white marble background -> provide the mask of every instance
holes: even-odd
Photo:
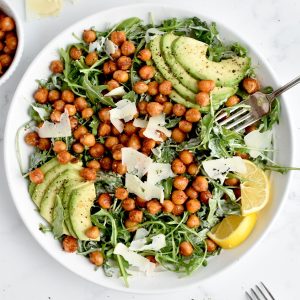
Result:
[[[300,173],[294,175],[288,201],[266,238],[255,250],[230,269],[197,287],[170,295],[150,296],[123,294],[102,288],[86,281],[69,272],[53,260],[35,241],[24,227],[12,202],[3,170],[3,134],[7,110],[17,84],[28,65],[43,46],[63,29],[79,19],[104,8],[142,1],[110,0],[77,0],[74,5],[68,4],[59,18],[25,22],[23,0],[10,0],[19,10],[24,21],[25,37],[25,51],[20,65],[13,77],[0,88],[0,238],[0,300],[55,300],[76,299],[93,300],[98,299],[119,300],[139,299],[143,300],[171,298],[175,300],[234,300],[245,299],[244,291],[262,279],[270,287],[277,299],[290,300],[299,299],[300,240],[300,193],[299,189]],[[179,6],[181,2],[185,6],[212,16],[221,16],[224,23],[233,28],[238,28],[241,35],[255,46],[267,58],[282,84],[300,73],[300,0],[249,0],[245,1],[235,0],[220,1],[216,0],[192,1],[165,0],[164,3]],[[294,127],[296,140],[300,138],[299,98],[300,86],[288,92],[289,110]],[[300,158],[296,158],[295,165],[300,166]],[[297,148],[299,154],[300,146],[298,142]]]

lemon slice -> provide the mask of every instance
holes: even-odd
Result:
[[[269,182],[265,172],[258,167],[253,163],[248,160],[243,160],[246,166],[247,171],[243,174],[239,174],[243,179],[241,186],[241,207],[242,215],[245,216],[261,210],[268,203],[270,195],[269,188]]]
[[[235,247],[242,243],[251,233],[256,223],[257,216],[255,213],[250,215],[246,216],[231,215],[223,219],[219,224],[215,225],[207,235],[211,239],[217,244],[221,247],[225,249],[230,249]]]

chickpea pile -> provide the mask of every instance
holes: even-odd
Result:
[[[0,77],[4,74],[7,69],[8,69],[12,62],[17,48],[18,41],[16,33],[16,29],[14,20],[10,17],[0,10]]]

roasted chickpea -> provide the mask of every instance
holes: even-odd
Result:
[[[82,144],[78,143],[74,143],[72,146],[72,149],[75,153],[80,154],[84,152],[84,146]]]
[[[66,104],[65,106],[65,110],[67,110],[69,115],[70,116],[74,116],[76,113],[76,109],[75,105],[70,104]]]
[[[60,152],[57,155],[57,160],[58,160],[60,164],[66,164],[70,162],[72,158],[72,156],[68,151],[64,150]]]
[[[129,232],[133,232],[137,230],[138,226],[138,223],[134,222],[130,221],[132,220],[126,219],[128,220],[125,220],[124,224],[126,228]]]
[[[106,84],[107,86],[107,90],[109,91],[113,91],[112,90],[119,87],[120,86],[118,82],[116,80],[112,79],[113,80],[109,80]]]
[[[172,83],[170,81],[166,80],[163,81],[163,82],[159,84],[159,93],[163,95],[170,95],[172,91]]]
[[[72,59],[75,60],[79,60],[82,55],[82,53],[81,49],[79,49],[74,46],[70,49],[70,50],[69,54]]]
[[[2,51],[4,47],[4,45],[0,40],[0,51]]]
[[[65,236],[67,237],[64,237],[62,244],[63,248],[65,252],[71,253],[75,252],[78,248],[77,239],[73,238],[75,237],[69,236]]]
[[[65,102],[62,100],[58,100],[53,103],[53,108],[58,111],[63,112],[64,112],[65,106]]]
[[[67,146],[65,142],[61,141],[55,141],[53,145],[53,151],[57,153],[64,151],[68,150],[67,149]]]
[[[192,244],[190,242],[186,241],[182,242],[181,242],[179,246],[179,253],[183,256],[190,256],[192,255],[194,250]]]
[[[81,112],[82,111],[89,106],[88,105],[88,104],[86,100],[82,97],[79,97],[75,99],[75,104],[74,102],[77,111]]]
[[[239,198],[241,197],[241,189],[239,188],[235,188],[233,191],[237,200]]]
[[[147,111],[150,116],[157,116],[161,114],[163,110],[163,106],[159,103],[155,102],[149,102],[147,106]]]
[[[134,92],[138,94],[142,94],[146,93],[148,89],[148,85],[144,82],[143,81],[139,81],[135,83],[133,87]]]
[[[62,73],[64,69],[64,65],[62,61],[58,60],[53,60],[55,61],[52,61],[50,65],[50,69],[52,73]]]
[[[192,175],[196,175],[199,171],[199,168],[197,164],[193,163],[189,165],[187,170],[188,174]]]
[[[185,106],[184,106],[181,104],[176,103],[176,104],[173,105],[173,114],[178,117],[179,117],[183,116],[186,112],[186,110]]]
[[[6,36],[6,38],[5,42],[9,50],[13,51],[14,53],[14,51],[17,47],[17,42],[18,44],[17,37],[13,35],[11,36]]]
[[[207,246],[207,252],[212,253],[210,252],[214,252],[217,248],[217,244],[210,239],[206,239],[205,242]]]
[[[148,255],[146,256],[145,256],[149,261],[155,264],[157,264],[157,262],[155,258],[156,257],[152,255]]]
[[[1,26],[0,29],[0,40],[2,40],[5,36],[5,32],[1,30]]]
[[[16,51],[11,49],[7,46],[8,45],[4,46],[3,51],[5,53],[11,55]]]
[[[38,136],[37,132],[30,132],[26,134],[24,138],[26,144],[27,144],[31,146],[37,146],[39,141],[39,134]]]
[[[188,187],[185,191],[185,192],[188,197],[192,199],[196,199],[198,196],[198,192],[192,187]]]
[[[138,72],[140,77],[144,80],[148,80],[154,77],[155,73],[155,68],[153,66],[149,66],[145,65],[146,66],[141,67]]]
[[[172,214],[176,216],[182,215],[184,212],[184,206],[180,204],[178,205],[174,205],[174,207],[172,211]]]
[[[234,106],[240,102],[240,100],[238,96],[234,95],[230,97],[229,97],[225,103],[226,108],[227,107],[231,107]]]
[[[60,92],[57,90],[50,90],[48,94],[48,99],[51,103],[52,102],[56,101],[60,99]]]
[[[174,128],[172,131],[172,132],[171,136],[173,140],[177,143],[182,143],[186,138],[186,133],[182,132],[179,128]]]
[[[172,201],[168,200],[164,200],[164,202],[162,204],[162,208],[165,213],[171,213],[173,211],[174,207],[174,203]]]
[[[203,176],[197,176],[194,180],[192,184],[193,188],[198,192],[201,192],[209,190],[208,189],[208,183],[207,179]]]
[[[69,103],[73,103],[75,99],[75,97],[74,93],[70,90],[64,90],[62,93],[61,97],[64,102]]]
[[[116,173],[118,173],[120,175],[125,175],[127,171],[127,169],[126,165],[123,165],[121,161],[117,161],[116,169]]]
[[[257,128],[255,124],[253,124],[251,125],[246,127],[245,129],[245,133],[247,134],[255,130],[257,130]]]
[[[191,131],[192,129],[192,125],[193,127],[192,123],[189,122],[185,120],[181,120],[178,125],[179,128],[182,132],[187,133]]]
[[[179,157],[182,162],[187,165],[191,164],[194,160],[194,156],[192,152],[188,150],[184,150],[179,153]]]
[[[202,191],[200,194],[200,199],[201,203],[208,204],[210,199],[212,198],[212,195],[210,191],[208,190],[206,191]]]
[[[95,145],[96,143],[95,137],[94,135],[90,133],[88,133],[84,134],[84,135],[80,137],[80,143],[87,147],[91,147]]]
[[[111,196],[107,193],[104,193],[100,194],[97,201],[100,207],[105,209],[109,209],[111,207],[112,201]]]
[[[112,125],[111,129],[111,133],[116,136],[120,136],[120,132],[119,131],[116,127]]]
[[[148,94],[152,96],[153,96],[157,95],[159,91],[158,90],[158,86],[159,86],[158,82],[154,81],[150,82],[148,84]],[[162,102],[156,101],[160,103]]]
[[[144,49],[142,49],[139,53],[137,57],[141,60],[145,62],[150,60],[152,55],[150,50],[146,48]]]
[[[74,130],[78,125],[78,119],[76,117],[72,116],[73,117],[69,117],[71,129]]]
[[[184,174],[186,170],[186,166],[184,164],[180,159],[176,158],[172,163],[172,169],[175,174]]]
[[[248,153],[244,153],[237,151],[236,151],[235,155],[241,157],[243,159],[249,159],[249,154]]]
[[[121,46],[126,40],[126,33],[123,31],[113,31],[111,34],[110,38],[113,43],[118,46]]]
[[[185,115],[186,120],[192,123],[198,122],[201,118],[201,114],[200,111],[194,108],[190,108],[189,111],[188,109]]]
[[[188,212],[193,213],[197,212],[201,208],[201,204],[199,200],[195,199],[191,199],[186,202],[186,208]]]
[[[96,160],[92,160],[87,163],[87,167],[92,169],[99,170],[101,166],[100,167],[100,163]]]
[[[126,123],[125,122],[124,128],[124,132],[129,136],[130,136],[135,133],[137,132],[138,128],[133,125],[133,121],[131,121]]]
[[[82,125],[81,125],[76,129],[74,130],[73,135],[76,140],[79,140],[81,137],[82,136],[87,133],[88,133],[88,131],[86,127]]]
[[[240,182],[238,178],[227,178],[226,180],[225,178],[224,184],[228,186],[236,186],[240,184]]]
[[[102,253],[99,251],[94,251],[89,254],[89,258],[90,262],[97,266],[102,266],[104,262],[104,258]]]
[[[184,176],[176,176],[173,181],[173,186],[178,190],[183,190],[181,191],[185,190],[189,182],[188,178],[187,178]]]
[[[124,200],[127,198],[128,198],[129,193],[128,192],[125,188],[122,187],[118,187],[115,191],[115,196],[117,199]]]
[[[110,61],[104,63],[103,68],[103,74],[106,75],[113,74],[117,69],[117,64],[113,61],[110,60]]]
[[[120,83],[124,83],[128,81],[129,80],[129,76],[127,72],[126,71],[118,70],[113,73],[113,79]]]
[[[141,208],[146,208],[147,200],[144,199],[140,197],[137,197],[136,200],[136,205]]]
[[[81,114],[82,118],[86,120],[92,117],[94,113],[94,110],[92,108],[88,107],[86,108],[84,108],[81,112]]]
[[[135,210],[131,210],[129,213],[129,219],[133,222],[141,223],[143,220],[143,212],[140,210],[139,210],[133,209]]]
[[[95,63],[96,63],[98,59],[98,55],[97,52],[90,52],[90,54],[89,52],[85,58],[85,63],[87,66],[91,66]]]
[[[105,171],[110,171],[112,167],[112,159],[109,157],[103,157],[100,161],[101,168]]]
[[[112,54],[110,55],[112,59],[116,60],[117,59],[120,57],[121,57],[121,51],[118,47],[118,49],[116,49],[114,53],[110,53]]]
[[[118,69],[125,71],[129,69],[130,69],[132,62],[131,58],[126,56],[121,56],[117,61],[117,65]]]
[[[195,101],[202,107],[206,107],[207,106],[210,104],[210,97],[208,93],[204,92],[200,92],[198,93],[197,93],[195,97]]]
[[[148,201],[146,205],[147,209],[150,214],[155,215],[161,212],[162,206],[158,200],[154,199],[149,201]]]
[[[116,144],[118,145],[114,145],[112,148],[112,155],[114,160],[122,160],[122,152],[121,150],[124,146],[122,144]]]
[[[120,50],[121,48],[121,53],[126,56],[130,56],[130,55],[134,54],[135,50],[135,44],[134,46],[133,42],[129,41],[124,41],[123,44],[122,43]]]
[[[116,146],[119,142],[118,138],[113,136],[109,136],[105,141],[105,147],[109,149],[112,149],[115,144]]]
[[[91,43],[95,41],[97,39],[96,32],[92,30],[84,30],[83,35],[83,40],[87,43]]]
[[[172,113],[173,108],[173,104],[170,102],[166,102],[164,103],[163,104],[163,113],[166,115],[171,115]]]
[[[38,142],[38,143],[37,147],[41,150],[43,151],[47,150],[48,151],[51,147],[51,143],[49,139],[47,138],[40,138]]]
[[[49,93],[47,89],[42,87],[41,87],[34,93],[34,97],[35,101],[41,104],[45,104],[47,102],[48,98],[48,93]],[[1,60],[0,62],[1,64]]]
[[[5,16],[4,17],[0,19],[0,30],[6,32],[14,30],[15,26],[15,22],[14,21],[11,17]]]
[[[132,134],[134,135],[131,135],[128,141],[127,146],[132,148],[136,150],[139,150],[141,147],[141,143],[139,138],[136,134]]]
[[[41,184],[44,180],[44,174],[40,168],[36,168],[36,169],[30,172],[29,174],[29,178],[32,183],[37,184]]]
[[[12,57],[8,54],[3,54],[1,55],[0,56],[0,65],[4,68],[5,68],[9,67],[12,62]]]
[[[141,115],[143,115],[147,114],[147,104],[149,104],[145,101],[143,100],[139,102],[138,101],[137,108],[138,110]]]
[[[184,191],[180,190],[176,190],[172,192],[171,198],[173,203],[177,205],[184,204],[187,199],[188,198]]]
[[[211,92],[215,87],[215,82],[212,80],[200,80],[198,83],[198,87],[199,91],[207,93]]]
[[[103,144],[98,143],[94,143],[96,144],[89,149],[89,153],[92,157],[97,159],[101,157],[104,154],[105,150],[105,146],[104,148]]]
[[[197,228],[201,225],[201,221],[200,221],[199,217],[193,214],[194,215],[191,215],[189,216],[187,221],[186,224],[189,228]]]
[[[85,233],[86,236],[91,239],[97,239],[99,237],[100,233],[100,231],[98,227],[94,226],[93,226],[89,228],[88,228]]]
[[[146,154],[146,155],[150,155],[152,149],[156,146],[156,142],[155,140],[146,138],[147,139],[144,139],[142,147],[142,152]]]
[[[96,179],[96,170],[91,168],[83,168],[80,172],[80,176],[86,180],[89,181],[95,181]]]
[[[260,87],[259,83],[256,79],[252,78],[245,78],[242,83],[243,87],[246,91],[248,94],[252,94],[258,91]]]
[[[135,209],[135,203],[134,199],[130,198],[128,198],[122,201],[122,208],[126,211],[131,211]],[[136,222],[136,221],[129,218],[131,221]]]
[[[98,136],[105,137],[103,136],[108,136],[111,132],[111,125],[106,123],[100,123],[98,129]]]
[[[110,122],[110,114],[109,112],[111,108],[107,107],[103,108],[98,112],[99,119],[103,122],[108,123],[106,122]]]
[[[126,134],[121,134],[119,138],[120,143],[124,146],[127,146],[129,138]]]

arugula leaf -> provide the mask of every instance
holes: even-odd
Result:
[[[114,192],[117,187],[119,187],[123,186],[122,177],[119,175],[113,172],[104,172],[100,171],[99,173],[98,171],[96,182],[95,180],[95,185],[97,193],[97,194],[102,193],[106,193],[104,192],[110,193],[114,193]]]
[[[98,131],[99,123],[100,125],[100,120],[94,115],[92,116],[92,120],[89,125],[89,126],[92,130],[92,134],[96,136]]]

